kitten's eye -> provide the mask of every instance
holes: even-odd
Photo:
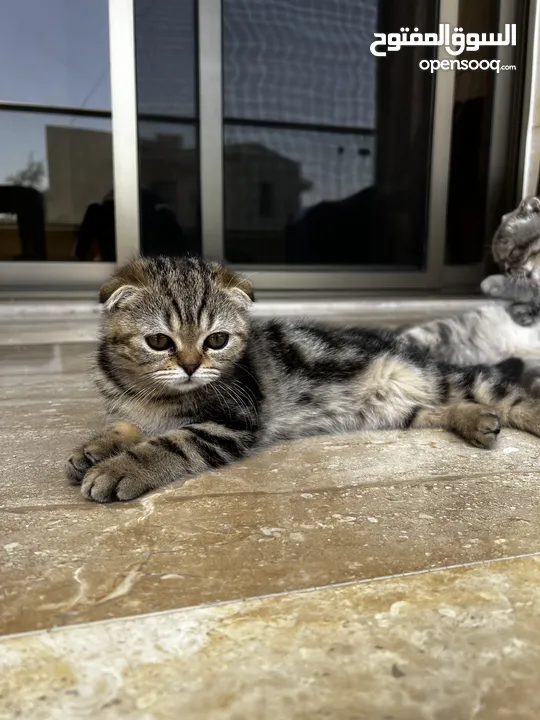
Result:
[[[229,334],[224,332],[220,332],[209,335],[205,340],[204,345],[209,348],[218,350],[224,348],[227,344],[229,340]]]
[[[168,336],[164,334],[159,333],[154,335],[146,336],[145,339],[146,342],[151,349],[158,351],[163,351],[175,346],[172,339]]]

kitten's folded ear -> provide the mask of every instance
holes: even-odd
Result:
[[[146,277],[143,265],[140,260],[134,260],[118,270],[100,289],[99,298],[100,303],[104,303],[104,310],[110,310],[118,308],[136,294],[138,289],[146,284]]]
[[[249,280],[241,277],[217,263],[213,263],[213,268],[215,272],[215,276],[216,282],[242,302],[245,305],[250,305],[255,299],[253,285]]]
[[[134,296],[137,292],[137,288],[135,286],[127,285],[123,285],[114,291],[104,300],[100,300],[100,302],[104,303],[104,308],[106,311],[110,311],[114,309],[118,309],[126,304],[128,300]],[[100,291],[100,298],[102,297],[102,293]]]

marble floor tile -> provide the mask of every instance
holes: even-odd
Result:
[[[130,503],[101,506],[87,501],[63,479],[63,464],[71,449],[102,421],[89,373],[97,317],[78,310],[67,318],[3,318],[0,312],[0,718],[69,719],[77,717],[212,720],[333,718],[345,720],[531,720],[540,716],[537,693],[540,635],[540,440],[516,431],[503,430],[495,451],[479,451],[444,431],[380,432],[310,439],[279,446],[230,467],[167,488]],[[371,325],[407,321],[391,304],[372,311]],[[409,318],[428,317],[434,308],[409,307]]]
[[[177,718],[195,720],[427,720],[535,720],[540,716],[539,671],[540,639],[540,557],[532,557],[347,586],[114,621],[0,639],[0,717],[33,720],[69,720],[83,717],[105,719],[166,720]]]

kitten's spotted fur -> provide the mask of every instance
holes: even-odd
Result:
[[[437,361],[392,332],[357,329],[327,328],[313,323],[276,320],[253,321],[248,313],[253,294],[250,283],[216,264],[193,258],[177,259],[137,259],[117,272],[101,290],[104,309],[97,361],[97,381],[112,422],[73,453],[67,464],[69,480],[80,485],[84,496],[99,502],[132,499],[151,489],[230,463],[274,443],[312,435],[384,428],[439,427],[452,430],[477,447],[492,448],[501,424],[540,434],[540,408],[499,370],[486,366],[457,367]]]

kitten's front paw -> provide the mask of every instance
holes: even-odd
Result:
[[[88,469],[94,464],[90,458],[85,455],[84,446],[72,452],[65,465],[65,474],[68,480],[71,485],[79,485]]]
[[[113,423],[100,433],[75,450],[69,458],[66,464],[66,475],[71,485],[79,485],[88,471],[97,464],[121,452],[127,447],[134,445],[142,439],[142,435],[139,429],[130,423],[123,421],[118,421]]]
[[[495,297],[503,297],[504,295],[506,284],[505,279],[503,275],[492,275],[484,279],[481,284],[481,290],[486,296]]]
[[[117,500],[125,501],[134,499],[153,488],[159,483],[152,483],[152,475],[142,463],[127,451],[98,464],[85,475],[82,483],[81,492],[87,499],[102,503],[112,502]]]

